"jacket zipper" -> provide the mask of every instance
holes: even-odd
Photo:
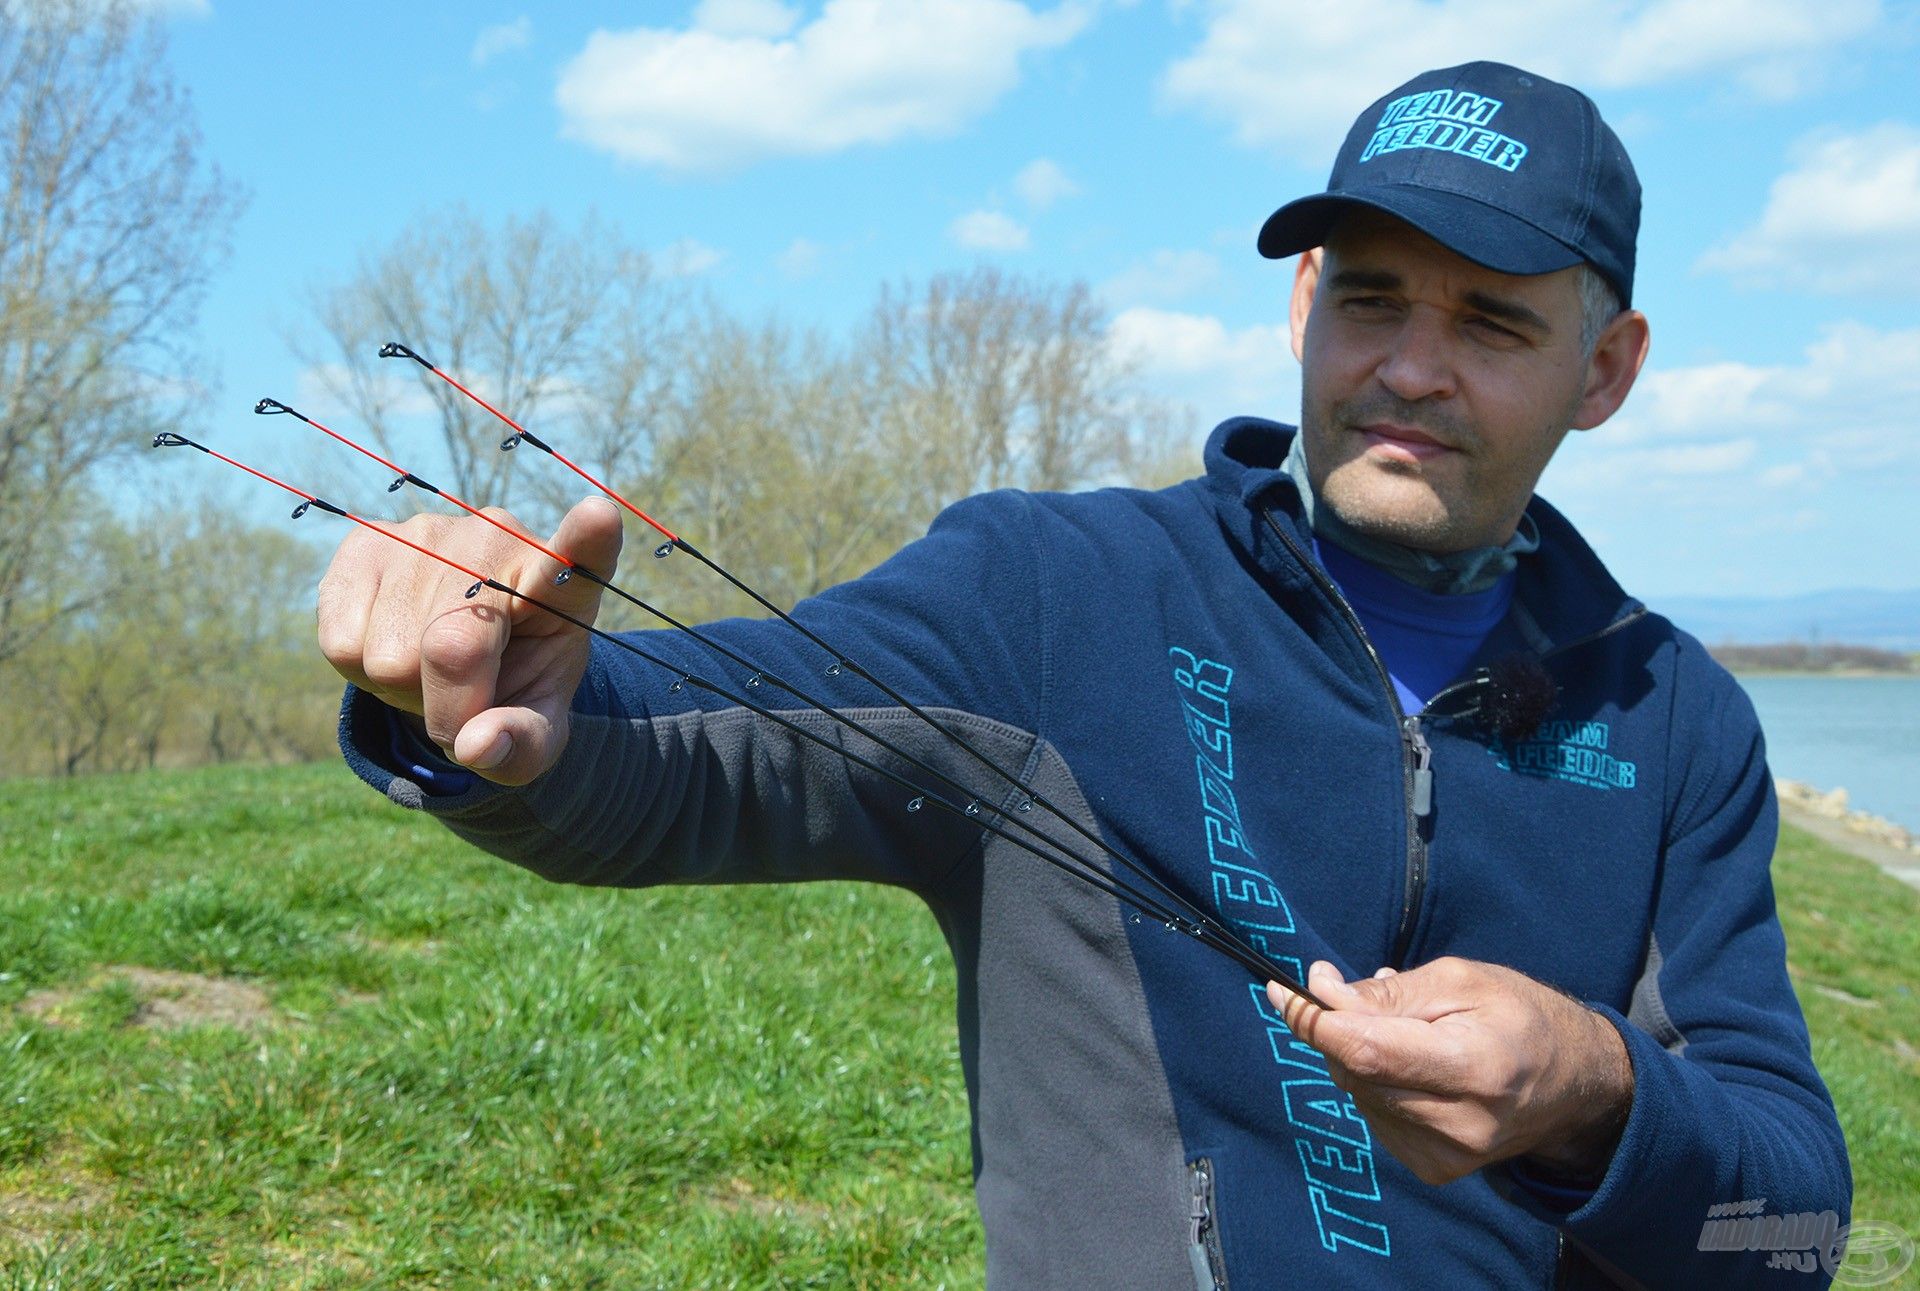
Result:
[[[1432,810],[1433,790],[1432,751],[1422,728],[1422,721],[1443,699],[1485,683],[1484,672],[1451,684],[1430,697],[1422,713],[1409,715],[1402,709],[1388,669],[1373,645],[1357,615],[1336,584],[1278,522],[1270,509],[1261,512],[1269,527],[1341,613],[1371,659],[1401,734],[1407,843],[1401,916],[1388,963],[1395,968],[1403,967],[1423,899],[1428,869],[1428,852],[1425,829]],[[1597,631],[1555,647],[1538,656],[1540,663],[1618,632],[1646,615],[1645,605],[1635,604],[1633,608]]]
[[[1188,1252],[1198,1291],[1227,1291],[1228,1284],[1224,1261],[1213,1216],[1214,1200],[1212,1163],[1209,1158],[1201,1157],[1190,1164],[1190,1220]]]
[[[1403,802],[1407,831],[1402,911],[1388,963],[1401,968],[1426,882],[1427,858],[1423,824],[1432,804],[1431,750],[1420,729],[1419,715],[1407,715],[1401,706],[1389,672],[1357,616],[1337,585],[1282,527],[1269,509],[1262,513],[1268,525],[1344,617],[1370,658],[1401,736],[1403,781]]]

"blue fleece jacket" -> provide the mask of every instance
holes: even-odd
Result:
[[[1625,596],[1567,522],[1537,498],[1529,508],[1542,544],[1518,563],[1503,638],[1525,641],[1560,687],[1556,708],[1531,736],[1506,742],[1474,720],[1484,688],[1469,675],[1408,715],[1355,615],[1316,562],[1284,462],[1290,429],[1237,418],[1209,440],[1206,477],[1155,493],[991,494],[961,502],[890,562],[797,608],[800,620],[1028,780],[1052,803],[1216,912],[1285,965],[1329,958],[1350,977],[1452,955],[1509,965],[1585,1000],[1621,1030],[1636,1074],[1632,1111],[1608,1171],[1591,1192],[1520,1186],[1506,1167],[1430,1188],[1376,1148],[1365,1121],[1237,967],[980,830],[979,820],[907,807],[908,792],[715,695],[596,641],[561,764],[532,786],[428,796],[390,752],[385,710],[350,691],[342,746],[366,780],[486,848],[557,880],[618,885],[852,877],[895,883],[919,893],[942,922],[957,961],[960,1027],[991,1286],[1554,1286],[1607,1277],[1653,1286],[1816,1285],[1760,1252],[1700,1250],[1712,1206],[1764,1199],[1768,1214],[1847,1214],[1851,1188],[1844,1145],[1788,978],[1768,873],[1777,820],[1759,729],[1743,693],[1694,640]],[[787,626],[738,619],[711,631],[773,675],[802,683],[966,784],[996,821],[1025,799],[863,683]],[[888,755],[679,634],[643,633],[645,649],[885,764]]]

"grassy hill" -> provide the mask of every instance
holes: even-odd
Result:
[[[970,1192],[965,1109],[952,1024],[953,974],[932,918],[902,893],[854,886],[610,892],[553,887],[467,849],[429,823],[387,807],[333,766],[9,783],[0,806],[0,1289],[203,1285],[242,1288],[772,1286],[977,1286],[983,1250]],[[1853,1147],[1860,1214],[1920,1231],[1920,1009],[1910,985],[1920,943],[1920,896],[1802,834],[1787,836],[1777,874],[1800,990]]]

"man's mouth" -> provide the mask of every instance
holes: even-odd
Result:
[[[1385,458],[1413,462],[1425,462],[1456,450],[1431,434],[1416,427],[1381,421],[1354,427],[1366,443],[1366,452]]]

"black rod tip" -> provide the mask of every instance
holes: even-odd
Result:
[[[431,364],[415,351],[402,343],[391,341],[383,344],[378,352],[378,356],[382,358],[403,358],[410,359],[426,367],[431,368]]]

